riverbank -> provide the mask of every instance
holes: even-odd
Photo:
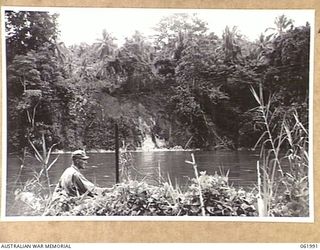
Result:
[[[58,193],[54,199],[49,198],[42,185],[36,182],[29,182],[28,186],[23,190],[15,194],[13,206],[6,211],[12,211],[7,216],[92,216],[227,216],[256,217],[261,216],[259,205],[259,193],[255,185],[250,189],[237,188],[229,185],[228,176],[216,175],[209,175],[204,172],[200,172],[198,178],[193,178],[185,190],[182,191],[178,186],[173,186],[170,180],[161,182],[157,185],[152,185],[148,184],[144,181],[129,180],[115,185],[105,193],[90,197],[85,194],[79,197],[69,197],[62,193]],[[301,205],[299,206],[296,201],[284,197],[273,201],[270,205],[269,217],[296,217],[302,215]]]
[[[196,149],[192,149],[174,148],[159,148],[159,149],[141,150],[143,149],[130,150],[126,150],[122,152],[128,152],[132,153],[137,152],[176,152],[174,151],[181,152],[181,151],[190,152],[200,151],[202,150],[198,148]],[[115,153],[115,150],[110,150],[96,149],[92,149],[90,150],[86,150],[87,153]],[[56,150],[51,153],[53,154],[71,154],[72,152],[73,151]]]
[[[227,176],[213,175],[208,175],[203,171],[198,178],[193,178],[185,191],[181,191],[180,187],[173,187],[170,181],[159,183],[159,185],[150,185],[143,181],[126,181],[113,186],[109,191],[102,195],[98,195],[91,197],[84,195],[80,197],[68,197],[61,193],[53,200],[49,206],[42,200],[37,198],[38,206],[33,203],[33,208],[41,208],[37,210],[30,211],[31,207],[25,206],[29,214],[40,215],[55,216],[258,216],[256,204],[256,196],[255,191],[249,192],[229,186]]]
[[[228,149],[215,149],[211,150],[199,148],[185,149],[179,146],[175,146],[177,147],[169,148],[158,148],[146,150],[144,150],[140,148],[133,150],[126,150],[124,151],[120,149],[120,151],[125,152],[135,153],[136,152],[189,152],[206,151],[210,152],[210,151],[214,152],[219,151],[223,152],[238,151],[258,151],[251,148],[240,148],[236,150]],[[86,152],[91,154],[98,153],[115,153],[115,150],[95,149],[88,149],[90,150],[86,150]],[[73,151],[69,150],[54,150],[50,153],[53,155],[64,154],[72,154]],[[12,152],[8,154],[11,155],[19,155],[19,153],[17,152]]]

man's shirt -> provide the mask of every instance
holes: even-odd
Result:
[[[59,182],[56,188],[55,192],[60,190],[56,190],[58,189],[62,190],[61,189],[66,191],[67,195],[72,196],[78,196],[82,195],[86,193],[90,196],[93,196],[96,187],[93,183],[86,179],[76,166],[72,165],[66,169],[60,178]]]

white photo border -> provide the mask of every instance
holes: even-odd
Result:
[[[19,11],[48,11],[53,12],[65,9],[80,9],[80,7],[29,7],[7,6],[2,6],[1,9],[2,59],[2,140],[1,161],[2,167],[1,174],[2,178],[1,183],[1,210],[0,221],[12,221],[16,222],[23,221],[177,221],[194,221],[217,222],[283,222],[314,223],[314,215],[315,211],[314,202],[314,167],[313,156],[314,130],[313,110],[314,91],[315,37],[315,9],[183,9],[177,8],[173,9],[159,8],[146,9],[142,8],[126,8],[124,9],[132,9],[157,10],[168,11],[168,13],[178,12],[189,13],[197,13],[200,11],[216,11],[220,10],[231,11],[280,11],[284,14],[289,11],[304,11],[310,22],[310,41],[309,76],[309,165],[309,217],[250,217],[214,216],[210,217],[192,216],[119,216],[6,216],[7,162],[7,109],[6,64],[5,17],[4,13],[8,10]],[[89,10],[94,9],[111,9],[114,11],[120,10],[124,8],[99,8],[85,7]]]

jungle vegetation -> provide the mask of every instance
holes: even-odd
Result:
[[[273,122],[281,124],[284,116],[294,112],[304,126],[308,129],[308,110],[310,27],[307,22],[305,26],[295,27],[294,21],[283,15],[270,22],[270,29],[263,31],[255,41],[248,40],[236,27],[226,27],[221,38],[210,31],[207,24],[196,15],[176,14],[163,18],[155,28],[155,34],[150,40],[137,30],[132,36],[128,36],[120,47],[115,38],[105,29],[92,45],[82,43],[68,47],[59,40],[58,15],[45,12],[19,11],[5,11],[6,42],[7,86],[8,152],[18,153],[32,144],[40,148],[44,138],[48,147],[57,144],[56,149],[70,150],[86,146],[87,149],[114,149],[113,123],[118,122],[120,140],[133,149],[140,147],[145,137],[149,134],[155,143],[159,139],[165,140],[165,147],[180,146],[184,148],[221,149],[253,148],[265,128],[259,122],[259,115],[255,109],[256,101],[250,89],[262,92],[265,99],[271,98],[274,109]],[[281,126],[276,126],[272,133],[276,134]]]

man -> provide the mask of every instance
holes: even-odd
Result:
[[[60,179],[55,189],[54,194],[55,195],[58,193],[64,192],[66,195],[74,197],[77,196],[81,196],[85,194],[92,197],[96,194],[102,194],[109,189],[105,188],[101,188],[96,186],[91,182],[84,177],[80,170],[85,168],[89,158],[83,150],[77,150],[72,153],[72,165],[65,170]]]
[[[89,158],[83,150],[77,150],[72,153],[72,165],[65,170],[60,178],[58,183],[55,189],[50,202],[44,211],[43,216],[55,216],[75,208],[81,206],[81,203],[86,201],[82,198],[88,198],[93,197],[96,195],[104,195],[106,191],[111,191],[113,188],[101,188],[96,186],[91,182],[85,178],[83,174],[79,171],[86,167],[87,161]],[[82,197],[79,199],[77,199],[77,203],[72,202],[72,197]]]

